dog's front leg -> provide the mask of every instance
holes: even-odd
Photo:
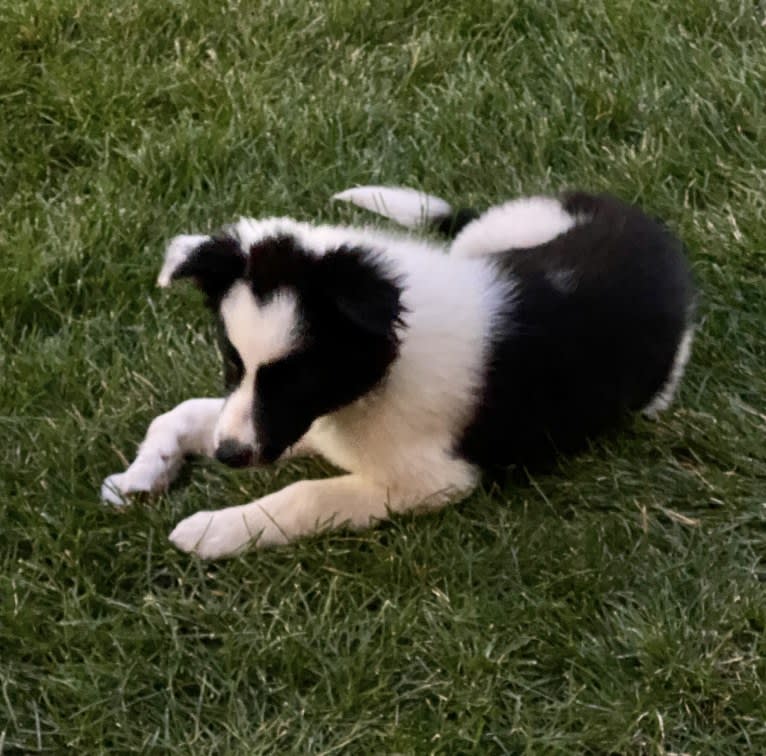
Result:
[[[174,409],[155,418],[150,425],[145,438],[140,447],[136,458],[125,472],[112,475],[105,479],[101,489],[101,498],[106,502],[121,506],[129,495],[139,493],[158,493],[165,490],[176,476],[186,456],[193,454],[212,456],[214,451],[214,429],[224,403],[223,399],[213,398],[190,399],[178,405]]]
[[[231,507],[216,511],[201,511],[183,520],[171,533],[170,540],[181,550],[196,554],[206,560],[235,556],[253,545],[259,548],[284,544],[302,536],[328,529],[334,529],[345,525],[357,529],[368,527],[377,520],[386,519],[389,511],[402,511],[418,503],[412,498],[399,494],[355,474],[322,480],[301,481],[246,505]],[[438,505],[446,501],[443,497],[432,503]]]

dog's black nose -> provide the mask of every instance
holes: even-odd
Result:
[[[236,440],[226,439],[220,443],[215,452],[215,458],[219,461],[229,466],[237,468],[248,466],[253,463],[253,450],[250,446],[242,444]]]

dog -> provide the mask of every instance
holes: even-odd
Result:
[[[208,560],[233,556],[251,547],[276,546],[322,530],[341,527],[366,528],[396,512],[436,509],[462,498],[478,485],[481,472],[548,458],[574,450],[638,410],[652,417],[670,405],[689,357],[693,335],[693,286],[682,243],[659,221],[611,196],[579,192],[515,199],[482,212],[454,209],[447,201],[411,189],[370,186],[343,191],[334,198],[370,209],[408,228],[424,227],[448,237],[442,244],[427,235],[352,227],[312,225],[287,218],[242,219],[214,235],[182,235],[170,240],[158,281],[162,288],[185,278],[197,285],[218,322],[227,397],[191,399],[153,420],[130,468],[105,480],[101,498],[118,506],[140,491],[156,493],[167,489],[188,454],[209,455],[234,468],[265,464],[303,454],[320,454],[347,474],[320,480],[302,480],[248,504],[195,513],[178,524],[169,536],[177,548]]]

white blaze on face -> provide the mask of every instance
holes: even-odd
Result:
[[[256,373],[259,366],[278,359],[288,353],[294,345],[297,334],[297,302],[294,294],[287,291],[277,292],[266,304],[260,305],[245,282],[237,282],[221,302],[220,312],[228,338],[239,354],[245,369],[244,377],[240,384],[228,398],[217,423],[214,439],[216,448],[223,440],[232,440],[255,448],[257,442],[253,422],[253,409]]]

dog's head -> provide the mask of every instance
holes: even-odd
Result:
[[[317,251],[304,247],[297,234],[278,230],[243,234],[234,227],[219,236],[178,236],[169,244],[158,282],[163,287],[176,280],[190,278],[205,295],[207,303],[218,319],[219,344],[224,364],[224,378],[228,396],[215,430],[216,457],[233,466],[274,461],[306,432],[314,420],[361,398],[381,381],[398,352],[402,310],[400,285],[372,250],[346,246]]]

